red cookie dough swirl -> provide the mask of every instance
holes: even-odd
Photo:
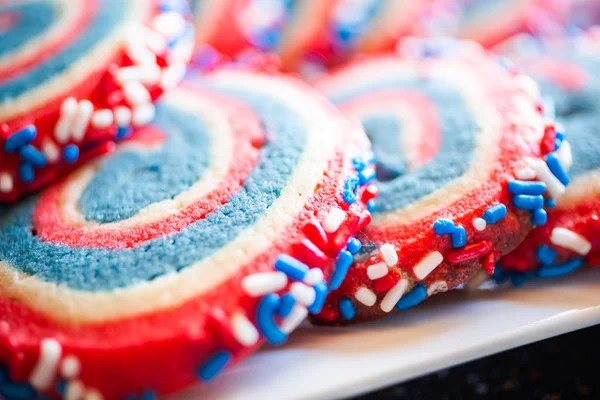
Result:
[[[108,150],[111,142],[127,136],[130,126],[139,126],[148,123],[154,115],[153,101],[166,89],[175,86],[184,73],[193,42],[192,28],[178,11],[186,7],[184,0],[76,0],[7,0],[0,3],[0,201],[12,201],[47,184],[72,168],[76,164]]]
[[[324,310],[319,316],[323,321],[340,323],[378,318],[395,309],[407,309],[433,294],[451,289],[467,281],[482,267],[491,274],[498,256],[515,248],[533,227],[545,223],[544,196],[547,183],[525,176],[531,170],[528,161],[548,173],[542,158],[549,151],[540,144],[552,127],[543,117],[535,83],[529,78],[509,73],[476,43],[448,40],[413,40],[404,42],[401,55],[384,55],[357,61],[323,79],[318,85],[343,111],[360,119],[372,142],[377,161],[376,169],[365,168],[360,175],[364,181],[377,177],[379,194],[373,205],[373,221],[361,234],[365,250],[349,270],[346,280],[329,295]],[[559,182],[551,194],[561,194]]]
[[[369,185],[360,185],[352,159],[369,151],[369,144],[359,125],[353,124],[312,89],[294,79],[255,74],[238,70],[222,70],[173,90],[158,103],[155,122],[139,131],[115,154],[87,164],[41,194],[3,212],[0,235],[0,362],[8,368],[10,383],[0,385],[1,396],[13,390],[51,395],[57,390],[67,398],[120,398],[172,392],[192,383],[212,379],[222,368],[251,353],[264,340],[279,344],[311,312],[321,311],[330,278],[339,274],[333,261],[340,254],[356,254],[361,243],[351,237],[371,220],[366,205]]]
[[[557,201],[555,207],[548,212],[548,224],[533,231],[517,249],[502,259],[500,265],[516,284],[529,277],[555,277],[570,273],[586,263],[593,266],[600,266],[600,129],[598,123],[600,116],[600,31],[591,31],[580,36],[546,41],[525,37],[517,39],[504,46],[506,53],[514,59],[518,67],[534,77],[540,84],[543,93],[554,98],[556,119],[567,131],[570,146],[562,148],[559,155],[567,161],[570,168],[571,183],[564,196]],[[506,274],[499,274],[495,277],[502,279]]]

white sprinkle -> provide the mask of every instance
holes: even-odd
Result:
[[[56,139],[57,139],[58,143],[63,144],[67,142],[69,138],[71,125],[78,111],[78,104],[76,98],[70,97],[63,101],[60,112],[60,116],[54,130],[54,134]]]
[[[136,44],[129,44],[127,48],[127,55],[133,60],[135,64],[140,65],[149,65],[156,64],[156,55],[152,52],[143,46],[138,43]]]
[[[561,164],[565,170],[569,170],[571,168],[573,161],[571,147],[570,143],[566,140],[563,140],[561,146],[557,152],[557,157]]]
[[[242,345],[247,346],[251,346],[257,343],[259,337],[259,333],[254,325],[244,314],[240,313],[236,313],[231,320],[232,327],[232,331],[235,337]]]
[[[103,398],[102,394],[98,391],[94,389],[90,389],[92,390],[87,390],[85,394],[83,399],[86,400],[103,400]]]
[[[78,105],[78,109],[74,119],[70,127],[70,133],[72,138],[76,141],[80,141],[82,140],[87,129],[92,115],[94,110],[93,104],[88,100],[81,100]]]
[[[408,286],[408,280],[402,279],[396,283],[396,285],[389,290],[381,302],[380,306],[383,312],[390,312],[402,297],[406,290]]]
[[[13,178],[10,174],[6,172],[2,172],[1,174],[0,172],[0,192],[4,193],[8,193],[12,191],[14,186]]]
[[[541,160],[537,160],[528,158],[527,161],[530,165],[536,172],[538,178],[546,184],[548,192],[552,198],[557,199],[563,195],[565,191],[565,187],[554,175],[550,170],[545,162]]]
[[[483,270],[479,270],[474,277],[469,280],[465,285],[465,288],[469,291],[474,291],[478,289],[481,285],[489,280],[490,280],[490,276]]]
[[[113,121],[113,114],[112,110],[108,109],[102,109],[94,112],[91,122],[92,127],[99,129],[106,128],[112,125]]]
[[[292,309],[289,316],[284,319],[280,327],[283,332],[289,333],[295,329],[305,319],[308,314],[308,310],[304,307],[302,305],[296,304]]]
[[[308,271],[303,280],[306,284],[313,286],[324,281],[324,276],[323,271],[319,268],[313,268]]]
[[[149,123],[154,119],[155,113],[155,108],[152,103],[148,103],[140,106],[134,109],[132,119],[132,125],[137,127],[140,126],[145,125]]]
[[[132,107],[133,108],[150,102],[150,96],[147,89],[138,81],[131,81],[124,84],[123,91],[125,98]]]
[[[179,13],[175,12],[165,12],[158,15],[153,19],[152,24],[153,29],[167,37],[170,38],[180,34],[185,27],[185,21]]]
[[[447,283],[444,281],[436,281],[429,286],[427,290],[427,295],[430,296],[434,294],[447,291],[448,289]]]
[[[340,226],[346,218],[346,213],[342,210],[338,208],[332,208],[329,213],[325,219],[323,223],[323,229],[328,233],[332,233],[338,230]]]
[[[387,266],[391,267],[396,265],[398,262],[398,257],[396,252],[394,246],[388,243],[387,243],[383,245],[382,245],[379,250]]]
[[[116,80],[119,84],[123,85],[128,82],[135,81],[141,81],[143,72],[141,66],[134,65],[134,66],[123,67],[118,70],[115,75]]]
[[[130,126],[132,117],[132,113],[130,109],[126,107],[122,106],[120,106],[115,109],[114,114],[114,118],[116,123],[118,127],[126,127]]]
[[[29,381],[32,386],[39,390],[46,390],[51,386],[54,381],[58,363],[60,359],[62,351],[61,345],[54,339],[49,338],[47,339],[43,339],[40,344],[40,353],[38,361],[30,376]]]
[[[142,75],[140,81],[145,84],[154,85],[158,84],[161,78],[161,74],[162,72],[160,68],[157,64],[149,64],[142,67]]]
[[[517,76],[517,80],[523,89],[534,99],[539,99],[541,95],[539,87],[533,79],[528,76],[524,75]]]
[[[515,172],[515,177],[520,180],[528,180],[535,179],[537,175],[535,170],[529,167],[525,167]]]
[[[369,278],[369,279],[373,280],[378,279],[387,275],[388,271],[388,266],[383,262],[382,262],[372,265],[367,268],[367,274]]]
[[[61,375],[68,380],[71,380],[75,378],[79,375],[81,366],[79,361],[77,357],[71,355],[64,358],[61,364]]]
[[[442,262],[444,258],[442,254],[438,251],[434,251],[429,254],[418,263],[413,269],[413,271],[416,277],[421,280],[427,276]]]
[[[165,49],[167,44],[166,39],[162,35],[155,31],[145,26],[141,26],[144,39],[147,46],[156,54],[162,53]]]
[[[162,88],[166,90],[175,87],[180,80],[184,77],[186,71],[186,67],[184,63],[177,62],[163,70],[162,75],[160,79],[160,84]]]
[[[65,400],[81,400],[84,394],[85,388],[82,382],[75,380],[77,381],[72,381],[68,383],[65,394]]]
[[[301,304],[305,306],[309,306],[313,304],[316,298],[316,293],[314,288],[308,286],[300,282],[296,282],[291,285],[290,290],[291,295]]]
[[[472,222],[472,223],[474,227],[477,231],[481,231],[485,230],[487,225],[486,221],[482,218],[474,218]]]
[[[360,302],[365,305],[370,307],[374,305],[377,299],[377,298],[376,294],[372,292],[372,291],[365,287],[360,287],[355,293],[355,298]]]
[[[583,256],[587,255],[591,249],[591,243],[587,239],[580,235],[574,232],[564,228],[554,228],[551,234],[551,242],[556,245],[573,251]]]
[[[285,273],[278,271],[273,272],[259,273],[250,275],[244,278],[241,283],[244,290],[249,296],[256,297],[269,293],[277,291],[285,288],[288,282],[287,276]]]
[[[50,162],[54,162],[58,160],[60,158],[60,154],[59,149],[53,141],[49,139],[46,139],[42,144],[42,151],[46,156]]]

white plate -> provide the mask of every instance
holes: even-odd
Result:
[[[322,399],[356,395],[410,379],[414,377],[539,340],[600,323],[600,269],[584,271],[561,280],[530,282],[522,289],[502,288],[472,292],[458,291],[438,296],[407,312],[399,312],[383,320],[346,328],[301,328],[281,347],[267,347],[226,372],[209,384],[191,389],[170,398],[171,400],[212,399]]]

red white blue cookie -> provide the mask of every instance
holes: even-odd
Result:
[[[143,125],[152,119],[154,112],[152,101],[166,89],[174,86],[183,75],[193,42],[192,28],[178,11],[185,6],[184,0],[39,0],[5,0],[0,5],[0,201],[14,201],[22,195],[37,190],[83,161],[109,149],[111,142],[127,136],[130,126]]]
[[[600,31],[592,32],[576,37],[542,41],[531,38],[521,38],[513,42],[508,51],[521,69],[530,74],[538,81],[545,95],[553,96],[557,121],[568,131],[568,146],[563,145],[557,153],[558,158],[564,160],[570,167],[571,183],[565,194],[548,213],[548,224],[534,230],[516,250],[501,260],[500,265],[503,271],[508,271],[516,284],[529,277],[556,277],[573,271],[585,263],[594,266],[600,265],[600,127],[598,123],[600,116]],[[507,275],[499,272],[498,279]],[[523,274],[513,272],[536,272]]]
[[[373,222],[362,232],[363,250],[341,285],[334,285],[320,318],[325,321],[344,322],[377,318],[397,309],[404,310],[417,304],[430,295],[451,289],[467,281],[482,267],[491,275],[498,256],[514,249],[534,226],[545,224],[544,196],[549,182],[553,185],[549,193],[558,194],[565,189],[541,159],[548,151],[541,144],[553,126],[542,114],[536,85],[530,78],[510,73],[488,53],[475,43],[447,39],[433,40],[409,39],[401,45],[401,54],[388,54],[357,61],[325,78],[318,86],[346,113],[359,118],[372,142],[377,161],[376,168],[364,168],[360,174],[363,181],[377,179],[379,195],[373,204]],[[526,180],[530,161],[541,170],[538,180]]]
[[[572,0],[433,0],[433,5],[426,15],[422,33],[429,34],[443,34],[455,36],[461,39],[469,39],[477,41],[486,47],[491,47],[516,34],[521,33],[545,34],[558,32],[568,23],[569,13]]]
[[[211,380],[222,368],[251,353],[263,340],[280,344],[308,313],[321,311],[330,278],[339,275],[333,260],[355,254],[361,244],[352,236],[371,220],[366,205],[368,185],[361,184],[352,159],[363,159],[370,146],[360,126],[350,122],[315,90],[291,78],[269,76],[231,69],[221,70],[169,92],[158,104],[154,123],[138,130],[115,154],[87,164],[41,194],[3,211],[0,230],[0,357],[9,377],[1,375],[0,396],[61,393],[66,399],[135,398],[171,392],[197,381]]]

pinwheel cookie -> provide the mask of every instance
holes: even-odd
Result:
[[[28,398],[37,394],[91,399],[142,398],[175,391],[194,382],[211,380],[222,368],[251,353],[264,340],[280,344],[307,314],[320,311],[331,279],[341,280],[346,267],[333,262],[337,256],[351,259],[361,245],[352,236],[371,220],[366,206],[373,188],[359,180],[354,163],[368,158],[369,144],[360,126],[351,123],[313,89],[290,78],[267,76],[233,69],[222,70],[173,90],[158,104],[154,123],[133,133],[133,137],[114,154],[85,165],[39,195],[3,212],[0,229],[0,360],[8,374],[0,374],[0,396]]]
[[[600,265],[600,129],[598,123],[600,116],[600,31],[591,32],[580,36],[541,42],[532,38],[515,39],[507,51],[515,60],[520,68],[537,79],[544,93],[554,99],[556,118],[568,132],[568,146],[566,141],[558,152],[558,157],[567,160],[567,166],[573,165],[570,170],[571,183],[565,194],[548,213],[548,222],[545,226],[535,229],[525,241],[513,252],[501,260],[502,270],[509,271],[515,283],[520,283],[524,278],[537,276],[546,277],[558,276],[571,272],[585,263],[595,266]],[[536,273],[521,274],[513,272],[532,272]],[[506,274],[498,274],[496,278],[501,278]]]
[[[476,43],[450,40],[411,40],[404,41],[399,54],[388,54],[360,60],[332,73],[317,85],[345,112],[360,119],[372,142],[377,161],[376,168],[362,168],[361,177],[365,181],[377,178],[379,196],[374,202],[373,222],[361,233],[365,248],[349,271],[346,280],[329,295],[325,308],[319,316],[322,321],[341,322],[375,319],[395,309],[407,309],[433,294],[451,289],[467,281],[482,267],[491,275],[497,258],[515,248],[533,227],[545,223],[544,195],[548,189],[551,196],[559,196],[565,189],[542,159],[556,149],[543,146],[554,134],[553,123],[543,117],[536,84],[529,78],[510,73]],[[538,180],[532,179],[530,162],[539,171]]]
[[[193,42],[192,28],[177,10],[185,6],[184,0],[75,0],[7,0],[0,3],[0,201],[14,201],[22,195],[37,190],[77,164],[110,148],[110,142],[127,136],[131,126],[140,126],[150,121],[154,114],[153,100],[166,89],[173,87],[183,75]]]

